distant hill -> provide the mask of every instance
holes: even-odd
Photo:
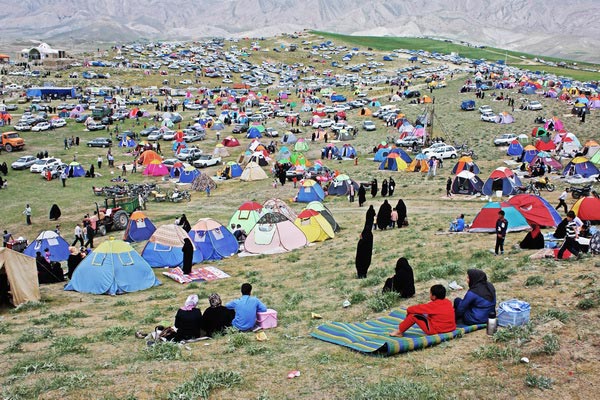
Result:
[[[66,41],[129,41],[140,38],[157,39],[194,39],[211,36],[270,36],[277,33],[314,29],[348,34],[386,36],[427,36],[467,41],[472,43],[532,53],[584,61],[600,62],[600,25],[594,23],[593,16],[600,15],[600,2],[596,0],[504,0],[490,3],[477,0],[302,0],[224,0],[217,2],[209,0],[21,0],[0,0],[0,30],[3,41],[37,39],[50,41],[57,46]]]

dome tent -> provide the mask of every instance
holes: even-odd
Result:
[[[193,263],[195,264],[203,261],[216,260],[231,256],[237,253],[239,247],[236,239],[231,232],[218,222],[210,218],[201,218],[193,225],[189,235],[196,248],[194,252]]]
[[[140,242],[149,239],[156,230],[155,226],[145,214],[141,211],[136,211],[131,214],[124,235],[124,240],[127,242]]]
[[[185,239],[191,239],[186,231],[180,226],[173,224],[168,224],[159,227],[149,239],[142,252],[142,257],[153,267],[176,267],[182,265],[183,261],[183,254],[182,249]]]
[[[36,252],[44,253],[45,249],[48,248],[50,253],[50,261],[55,262],[59,262],[67,260],[70,254],[69,249],[69,244],[60,235],[53,231],[43,231],[38,235],[34,241],[27,246],[23,253],[31,257],[36,257]]]
[[[303,232],[286,217],[278,212],[273,213],[267,213],[259,219],[248,235],[244,243],[245,252],[256,254],[275,254],[289,251],[306,246],[308,244],[307,239]]]
[[[305,235],[309,243],[325,240],[336,237],[332,227],[326,219],[317,211],[310,209],[305,209],[299,214],[294,223]]]
[[[83,259],[75,271],[71,279],[64,289],[93,294],[108,294],[113,295],[144,290],[160,284],[149,265],[128,243],[120,240],[109,239],[98,246],[93,252]]]
[[[485,205],[475,217],[468,232],[481,233],[479,232],[494,233],[496,229],[496,222],[498,218],[498,213],[501,209],[505,212],[505,218],[508,222],[507,232],[513,232],[531,229],[525,218],[516,208],[509,203],[505,202],[490,202]]]

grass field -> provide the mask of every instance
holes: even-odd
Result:
[[[327,197],[326,202],[342,229],[335,239],[286,254],[242,258],[234,257],[211,263],[231,275],[229,279],[183,286],[163,277],[160,270],[154,270],[163,284],[150,290],[118,296],[95,296],[62,291],[62,284],[42,285],[42,302],[14,310],[0,309],[0,359],[5,366],[0,373],[3,398],[18,399],[332,399],[476,399],[595,398],[598,376],[599,309],[598,258],[586,258],[580,261],[529,260],[531,252],[513,249],[525,233],[508,234],[506,255],[496,258],[489,251],[495,239],[487,234],[445,235],[449,222],[460,212],[470,222],[485,203],[479,199],[445,198],[445,182],[454,163],[447,159],[437,177],[429,179],[418,173],[379,171],[370,153],[374,145],[394,133],[378,120],[376,132],[361,132],[352,144],[359,152],[359,163],[330,161],[324,163],[362,183],[377,177],[379,182],[393,174],[397,187],[391,205],[401,198],[407,203],[409,226],[400,230],[374,231],[373,259],[367,280],[355,280],[354,256],[366,209],[344,199]],[[454,280],[466,287],[466,269],[474,267],[483,269],[495,285],[499,302],[516,297],[532,304],[532,322],[518,329],[501,329],[493,338],[480,331],[429,349],[386,358],[366,356],[309,337],[312,330],[323,321],[362,321],[386,315],[390,309],[427,301],[429,286]],[[237,297],[241,283],[252,282],[257,296],[269,307],[278,310],[279,327],[266,331],[269,341],[259,343],[253,334],[232,333],[207,341],[180,346],[168,345],[149,348],[133,335],[136,330],[151,331],[159,323],[171,324],[175,313],[189,294],[198,293],[203,311],[208,305],[207,295],[217,291],[226,302]],[[478,112],[459,112],[460,101],[475,95],[458,93],[467,75],[456,74],[445,89],[435,90],[434,136],[444,137],[448,143],[468,143],[478,154],[482,180],[506,159],[505,150],[492,146],[492,137],[505,132],[530,133],[536,115],[559,116],[581,141],[598,137],[600,118],[595,110],[583,124],[569,114],[569,105],[542,97],[543,112],[514,111],[516,122],[508,126],[480,122]],[[104,186],[120,171],[101,168],[102,177],[70,179],[64,189],[58,180],[48,182],[27,171],[9,171],[9,190],[0,190],[0,228],[32,240],[42,229],[52,229],[55,223],[47,219],[51,203],[62,207],[61,229],[66,240],[72,241],[74,224],[95,208],[91,185]],[[271,179],[249,183],[225,181],[208,197],[203,193],[194,193],[190,203],[149,203],[146,213],[156,224],[170,223],[184,211],[191,222],[209,216],[225,224],[242,201],[278,197],[288,202],[297,192],[290,183],[273,189]],[[74,154],[86,169],[107,151],[82,147],[64,150],[63,137],[79,135],[83,143],[100,134],[84,131],[81,124],[72,123],[51,133],[23,133],[28,145],[24,152],[0,155],[0,161],[9,164],[21,155],[47,149],[50,154],[71,162]],[[386,278],[392,275],[396,259],[407,257],[415,272],[417,296],[406,301],[379,293]],[[115,75],[106,84],[159,85],[162,78],[155,73],[147,79],[140,70]],[[302,60],[322,70],[328,66],[309,60],[301,52],[252,54],[250,60]],[[424,111],[425,105],[411,105],[404,101],[398,105],[411,121]],[[32,205],[34,226],[26,227],[21,213],[27,201]],[[119,148],[113,148],[117,168],[133,160]],[[510,111],[505,102],[491,101],[489,93],[481,104],[490,104],[496,112]],[[207,141],[195,143],[207,153],[216,143],[214,131],[208,131]],[[365,88],[370,97],[388,97],[389,87]],[[565,183],[553,176],[558,190],[543,195],[554,204]],[[316,160],[324,143],[312,144],[307,159]],[[139,131],[142,126],[129,119],[119,128]],[[349,113],[349,123],[360,126],[363,120],[355,111]],[[155,181],[129,172],[126,177],[132,182]],[[279,119],[266,124],[284,132],[286,128]],[[378,207],[384,199],[368,197],[367,205]],[[289,370],[301,370],[300,378],[286,379]],[[173,188],[173,183],[155,180],[163,189]],[[170,74],[169,79],[177,81],[192,76]],[[310,137],[311,128],[303,128],[303,137]],[[323,320],[310,319],[313,312],[323,316]],[[393,69],[402,66],[405,61],[393,61]],[[341,306],[346,298],[353,304],[346,309]],[[273,46],[281,40],[270,39],[265,46]],[[529,364],[518,363],[522,356],[529,357]],[[415,81],[412,86],[422,89],[424,82]],[[194,115],[184,112],[184,124]],[[288,203],[298,212],[303,205]],[[451,292],[450,299],[465,292]],[[204,171],[214,175],[216,167]],[[240,154],[234,151],[228,162]]]

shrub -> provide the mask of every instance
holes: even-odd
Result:
[[[496,342],[508,342],[514,340],[518,341],[521,343],[530,341],[531,336],[534,332],[533,324],[529,322],[525,324],[520,326],[509,326],[499,330],[494,334],[493,339]]]
[[[543,353],[549,355],[553,355],[557,353],[560,349],[560,345],[559,340],[557,335],[553,334],[547,334],[542,337],[543,344],[541,348],[536,351],[538,353]]]
[[[517,360],[520,356],[520,352],[518,349],[510,347],[502,347],[495,345],[489,345],[487,346],[481,346],[475,349],[471,354],[477,359],[500,360],[510,360],[508,359]]]
[[[235,385],[242,383],[243,379],[239,373],[230,371],[212,371],[208,372],[196,373],[194,377],[189,381],[182,384],[169,393],[168,398],[170,400],[185,400],[208,399],[211,391],[220,388],[229,388]]]
[[[582,310],[587,310],[595,307],[595,301],[592,299],[584,299],[580,301],[579,301],[577,305],[576,304],[577,308],[578,308]]]
[[[178,360],[182,359],[183,357],[181,346],[176,343],[172,342],[157,342],[155,345],[148,346],[143,349],[142,355],[145,360],[163,361]]]
[[[527,373],[525,380],[525,384],[530,387],[542,389],[543,390],[552,388],[553,381],[551,378],[540,375],[534,375]]]
[[[563,323],[567,322],[569,318],[569,312],[554,309],[550,309],[540,314],[538,318],[542,321],[545,321],[554,319],[558,320]]]
[[[383,293],[377,293],[367,299],[367,306],[372,310],[376,312],[380,312],[392,308],[396,304],[400,297],[398,293],[394,292],[387,292]]]
[[[50,347],[53,353],[57,355],[74,354],[80,354],[87,353],[88,349],[82,344],[89,339],[82,337],[66,336],[62,336],[54,339]]]
[[[540,286],[544,284],[546,282],[545,281],[544,277],[537,275],[533,275],[535,276],[530,276],[526,279],[525,284],[525,286]]]
[[[131,336],[135,333],[135,329],[131,327],[116,326],[105,329],[102,333],[101,331],[100,337],[109,342],[113,342],[120,341],[124,337]]]
[[[365,294],[362,292],[353,292],[349,297],[349,301],[353,304],[358,304],[364,302],[367,298],[366,294]]]
[[[433,267],[419,271],[416,276],[415,279],[417,282],[426,281],[433,279],[440,279],[461,274],[463,272],[463,268],[458,264],[454,263],[450,263],[439,266]]]
[[[405,379],[397,379],[399,380],[381,382],[368,385],[355,391],[350,399],[357,400],[385,399],[404,400],[433,400],[444,399],[447,397],[427,384]]]

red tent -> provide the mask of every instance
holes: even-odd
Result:
[[[509,199],[508,203],[514,206],[526,219],[529,224],[536,224],[543,227],[556,227],[561,222],[561,218],[557,211],[544,199],[542,197],[530,194],[517,194]]]

